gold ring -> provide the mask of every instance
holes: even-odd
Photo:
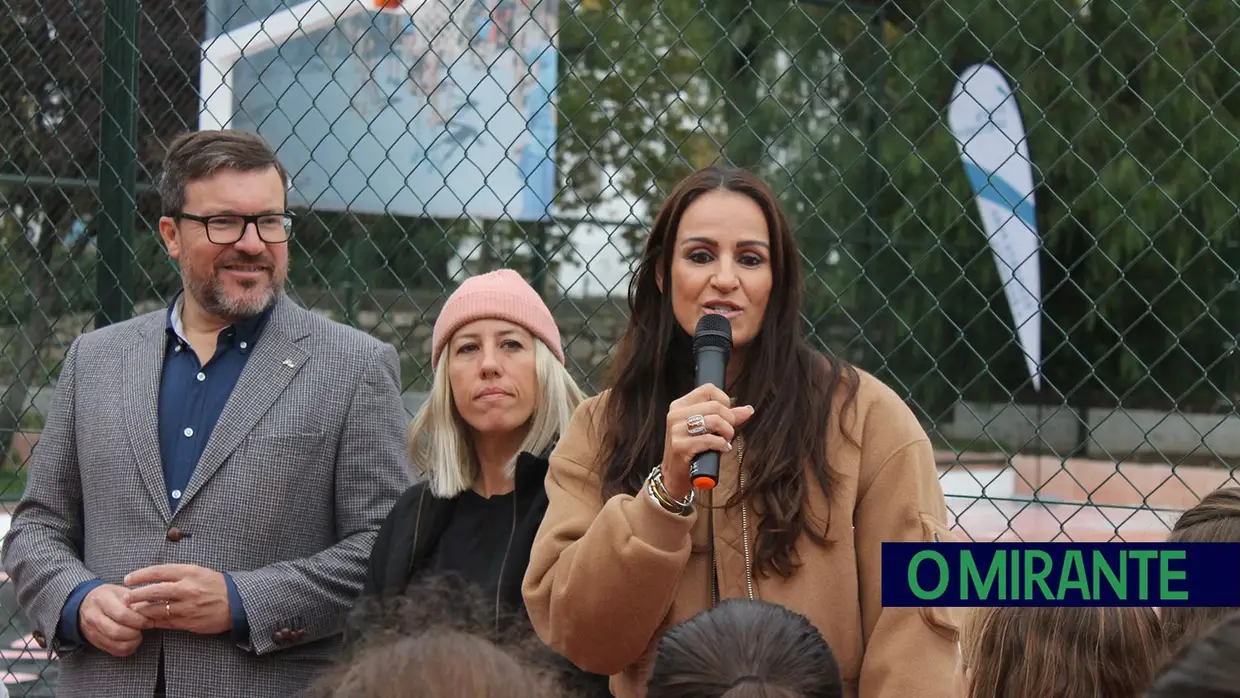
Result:
[[[692,436],[699,436],[707,433],[704,416],[700,414],[696,414],[687,418],[686,422],[688,429],[688,434]]]

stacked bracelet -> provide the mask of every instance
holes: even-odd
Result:
[[[692,489],[686,498],[682,500],[676,500],[669,495],[662,481],[661,466],[656,466],[652,471],[647,481],[647,492],[654,501],[668,512],[681,516],[688,516],[693,512],[696,494]]]

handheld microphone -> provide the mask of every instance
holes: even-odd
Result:
[[[721,389],[725,389],[726,371],[732,348],[732,328],[727,318],[717,314],[706,314],[697,322],[693,343],[696,368],[696,387],[711,383]],[[720,452],[708,451],[699,454],[691,463],[690,476],[693,486],[703,490],[713,489],[718,483],[720,464]]]

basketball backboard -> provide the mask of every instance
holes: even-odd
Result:
[[[303,36],[331,26],[343,19],[362,12],[404,13],[413,15],[427,0],[308,0],[302,3],[207,40],[202,44],[203,55],[200,73],[200,106],[199,129],[228,129],[234,110],[233,67],[247,53],[254,53],[281,46],[294,36]]]

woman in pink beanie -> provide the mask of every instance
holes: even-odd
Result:
[[[497,632],[510,633],[513,619],[528,628],[521,588],[532,544],[548,503],[544,485],[550,453],[584,396],[565,367],[565,357],[554,316],[531,286],[515,271],[502,269],[467,279],[445,302],[433,327],[431,364],[434,372],[432,391],[412,422],[409,435],[410,459],[422,480],[402,495],[381,527],[372,551],[363,596],[394,598],[428,577],[455,577],[491,601]],[[609,697],[606,678],[584,675],[561,659],[569,683],[596,689],[585,692]]]

